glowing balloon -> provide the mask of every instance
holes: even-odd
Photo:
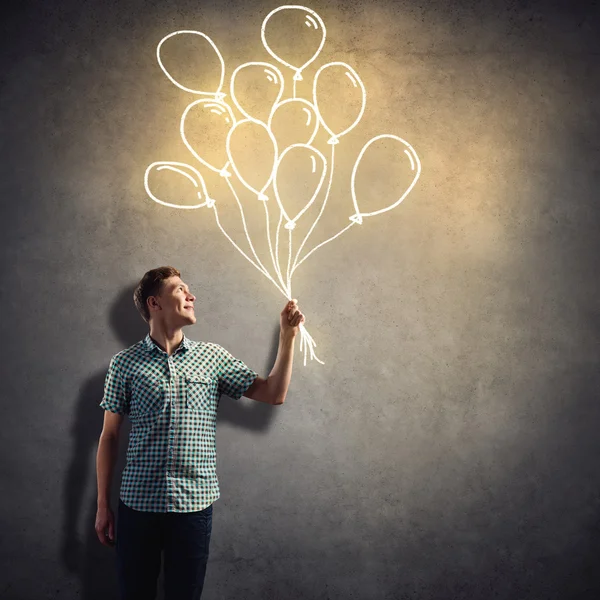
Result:
[[[234,171],[242,184],[248,189],[256,194],[259,200],[265,201],[269,198],[263,193],[271,183],[278,154],[277,143],[269,129],[263,124],[255,120],[246,119],[236,123],[227,136],[226,145],[227,156]]]
[[[235,125],[236,121],[230,107],[225,103],[210,99],[200,99],[187,106],[182,115],[180,125],[180,132],[183,142],[190,151],[199,161],[212,170],[219,173],[223,176],[229,176],[227,169],[228,164],[226,155],[223,151],[228,134]],[[200,156],[188,139],[189,129],[193,129],[194,138],[199,137],[204,149],[208,150],[216,148],[216,160],[220,161],[217,166],[213,165],[214,159],[210,162]]]
[[[316,136],[319,125],[319,120],[314,106],[306,100],[298,98],[296,99],[288,99],[275,105],[268,120],[268,126],[277,140],[278,148],[284,148],[296,144],[305,144],[310,145]]]
[[[278,68],[266,62],[250,62],[237,67],[232,75],[230,87],[232,100],[239,110],[247,119],[259,121],[266,124],[273,106],[279,102],[283,93],[284,85],[284,78]]]
[[[287,222],[285,228],[294,230],[296,222],[309,208],[314,202],[320,190],[324,180],[326,171],[326,159],[320,151],[306,144],[295,144],[285,149],[277,161],[273,183],[276,200]],[[309,200],[293,219],[288,213],[283,205],[280,195],[281,187],[281,182],[277,182],[282,162],[291,163],[294,173],[300,181],[308,182],[308,189],[315,188]],[[296,190],[302,190],[302,186],[294,185]]]
[[[420,176],[421,168],[421,164],[417,154],[410,144],[401,138],[397,136],[389,134],[383,134],[373,138],[364,145],[354,165],[351,177],[351,192],[354,206],[356,213],[349,218],[353,223],[362,224],[364,217],[377,215],[390,210],[400,204],[412,189]],[[356,198],[355,183],[357,169],[365,153],[372,144],[377,141],[386,138],[399,142],[398,152],[401,153],[401,158],[406,157],[407,170],[410,165],[410,171],[414,176],[410,184],[402,194],[398,200],[391,205],[376,211],[370,212],[360,212]],[[389,178],[390,176],[388,169],[382,167],[382,175]]]
[[[221,91],[223,85],[225,69],[223,58],[217,47],[211,38],[202,32],[191,30],[180,30],[167,35],[160,41],[157,47],[157,59],[160,66],[164,73],[175,85],[181,89],[195,94],[211,96],[218,100],[222,100],[225,96]],[[207,42],[216,55],[220,64],[220,70],[219,83],[215,92],[193,89],[183,85],[174,79],[172,75],[168,72],[161,59],[161,48],[166,41],[174,36],[192,35],[199,36]]]
[[[216,203],[213,199],[209,198],[203,177],[196,169],[184,163],[164,161],[166,162],[155,162],[148,166],[145,173],[144,182],[146,191],[153,200],[158,203],[168,207],[180,209],[194,209],[206,206],[211,207]],[[195,201],[200,200],[203,202],[196,204],[178,204],[167,202],[160,199],[151,192],[149,182],[149,178],[152,171],[156,173],[163,171],[169,172],[169,171],[178,173],[180,177],[186,178],[194,187],[188,192],[191,199]]]
[[[331,62],[322,66],[315,75],[313,86],[313,102],[321,123],[332,136],[328,143],[334,144],[338,143],[338,139],[349,132],[358,124],[364,113],[366,102],[366,90],[360,78],[353,68],[342,62]],[[328,120],[331,125],[333,119],[337,120],[341,111],[340,106],[348,103],[353,95],[360,105],[357,116],[349,126],[335,133],[323,117],[323,109],[331,113]],[[329,81],[331,93],[327,94],[323,88],[319,89],[319,79],[325,74]]]
[[[285,5],[272,10],[264,19],[261,29],[261,39],[266,50],[277,60],[284,65],[295,71],[294,81],[302,80],[301,72],[316,59],[324,45],[326,36],[326,28],[320,16],[314,11],[306,7],[297,5]],[[275,42],[277,31],[289,46],[309,46],[308,50],[304,47],[301,52],[305,54],[300,60],[294,56],[281,57],[274,51],[268,42],[266,29],[269,21],[275,17],[269,29],[269,37]],[[292,64],[286,58],[297,63]],[[308,60],[303,61],[308,55]]]

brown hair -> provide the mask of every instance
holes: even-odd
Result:
[[[150,319],[150,315],[147,303],[148,297],[158,295],[162,289],[164,280],[174,276],[181,276],[181,273],[173,267],[166,266],[153,269],[145,273],[136,288],[133,295],[134,302],[137,308],[145,322],[149,323]]]

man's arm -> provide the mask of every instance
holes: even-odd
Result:
[[[110,507],[110,496],[113,474],[118,455],[119,443],[119,432],[125,416],[113,413],[107,410],[104,416],[104,424],[98,446],[96,462],[97,474],[97,489],[98,495],[97,500],[98,508]]]
[[[304,315],[299,310],[296,304],[296,300],[291,300],[284,308],[280,316],[280,331],[278,351],[274,366],[267,379],[257,377],[244,394],[248,398],[274,405],[283,404],[288,391],[292,370],[295,338],[299,329],[299,325],[305,321]]]

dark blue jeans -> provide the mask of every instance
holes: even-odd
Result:
[[[155,600],[157,592],[157,583],[161,566],[161,553],[164,549],[164,584],[165,600],[200,600],[203,588],[209,551],[212,522],[213,504],[201,511],[185,513],[164,513],[137,511],[129,507],[119,499],[116,533],[116,561],[121,600]]]

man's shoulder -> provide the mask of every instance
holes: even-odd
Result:
[[[191,356],[198,357],[216,355],[214,354],[220,355],[223,350],[219,344],[211,342],[203,341],[192,340],[186,337],[187,348]]]
[[[214,342],[208,342],[204,341],[200,342],[195,342],[190,340],[192,344],[195,344],[194,348],[203,352],[214,354],[219,354],[223,353],[225,349],[219,344]]]
[[[142,355],[144,348],[145,340],[141,340],[136,343],[118,352],[112,357],[111,362],[117,367],[126,368],[139,361]]]
[[[220,345],[216,343],[207,341],[203,341],[199,342],[192,342],[198,345],[198,347],[203,347],[206,349],[210,350],[220,348]]]

